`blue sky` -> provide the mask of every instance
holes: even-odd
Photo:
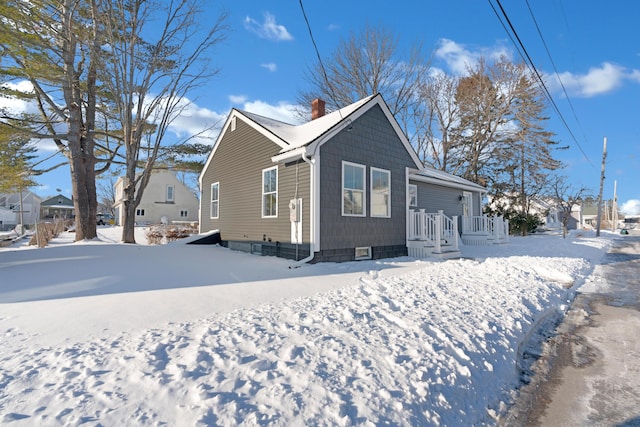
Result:
[[[561,144],[571,148],[557,155],[567,166],[563,172],[575,186],[587,186],[595,196],[598,192],[604,136],[609,140],[604,198],[612,198],[615,180],[619,203],[630,213],[640,213],[640,41],[637,35],[637,20],[640,15],[640,2],[604,2],[589,0],[528,0],[553,61],[549,58],[525,1],[501,1],[536,68],[547,77],[548,87],[575,140],[555,112],[549,109],[548,129],[556,134]],[[208,12],[215,14],[220,7],[228,9],[231,31],[226,41],[215,50],[212,61],[222,72],[198,93],[190,94],[192,116],[176,124],[175,132],[195,132],[200,120],[222,119],[234,107],[288,121],[299,90],[305,88],[304,71],[317,59],[298,1],[225,0],[209,6]],[[354,2],[329,0],[317,1],[305,0],[303,4],[321,55],[326,58],[334,51],[340,39],[361,31],[365,24],[380,25],[395,33],[404,47],[421,41],[425,55],[433,57],[432,65],[449,73],[463,73],[466,63],[472,63],[481,55],[488,57],[504,52],[518,62],[521,58],[491,6],[495,1],[468,0],[442,1],[427,0],[419,2],[405,0]],[[39,178],[43,187],[35,191],[42,196],[52,195],[60,188],[64,194],[71,194],[67,167]],[[569,101],[554,76],[554,65],[569,96]]]

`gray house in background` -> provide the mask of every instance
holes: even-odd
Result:
[[[272,255],[310,262],[374,259],[408,255],[419,256],[459,256],[458,240],[466,235],[476,242],[489,241],[488,221],[462,218],[481,218],[481,201],[486,190],[478,185],[446,173],[424,168],[380,94],[362,100],[325,116],[323,100],[314,100],[312,107],[312,121],[299,125],[292,125],[254,114],[232,109],[200,176],[200,233],[218,230],[223,244],[231,248],[264,255]]]

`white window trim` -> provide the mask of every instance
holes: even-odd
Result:
[[[355,217],[366,217],[366,208],[367,204],[366,195],[366,166],[361,164],[354,163],[346,161],[342,161],[342,175],[341,194],[340,193],[341,200],[341,210],[342,216]],[[344,165],[354,166],[355,167],[362,168],[362,176],[363,186],[362,190],[363,195],[362,206],[362,214],[357,214],[345,213],[344,197],[345,187],[345,179],[344,172],[345,170]],[[352,190],[358,190],[356,189],[349,189]]]
[[[410,207],[417,207],[418,205],[418,189],[416,184],[409,184],[408,187],[408,202]],[[411,189],[415,189],[415,203],[412,204],[411,201],[411,193],[412,193]]]
[[[386,214],[382,215],[378,215],[374,214],[373,206],[370,210],[371,212],[371,217],[384,218],[391,218],[391,171],[379,168],[371,167],[370,170],[370,185],[371,203],[373,203],[374,197],[373,180],[373,176],[374,172],[379,172],[387,174],[388,178],[388,197],[387,210]]]
[[[175,186],[171,185],[167,185],[166,188],[166,202],[174,202],[175,200]],[[171,197],[169,197],[169,189],[171,189]]]
[[[275,167],[267,168],[262,170],[262,175],[261,198],[261,218],[277,218],[278,214],[278,185],[279,187],[278,178],[278,168],[276,165]],[[265,172],[270,172],[268,171],[275,170],[276,174],[276,188],[274,192],[264,193],[265,182]],[[265,196],[268,194],[275,194],[275,215],[265,215]]]
[[[220,212],[220,187],[219,182],[216,182],[211,184],[211,190],[210,211],[210,217],[211,219],[215,219],[219,218]],[[213,216],[213,202],[214,204],[213,195],[213,190],[214,186],[217,186],[217,198],[215,201],[217,204],[216,216]]]

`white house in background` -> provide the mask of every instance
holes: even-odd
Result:
[[[154,224],[184,222],[198,222],[199,201],[189,188],[179,181],[174,172],[165,170],[153,172],[143,194],[142,200],[136,210],[135,220],[137,224]],[[114,202],[116,224],[121,225],[124,219],[123,190],[125,177],[120,177],[115,184],[115,204]]]
[[[42,199],[31,191],[22,191],[22,220],[25,226],[33,226],[40,218],[40,208]],[[20,223],[21,217],[20,215],[21,205],[20,201],[21,197],[20,193],[0,193],[0,208],[7,209],[15,213],[15,220],[14,224]]]

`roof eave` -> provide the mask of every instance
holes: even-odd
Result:
[[[487,189],[477,184],[471,183],[467,184],[444,180],[425,176],[418,173],[410,173],[409,179],[421,182],[434,184],[437,185],[469,191],[477,192],[482,193],[486,193],[489,191]]]

